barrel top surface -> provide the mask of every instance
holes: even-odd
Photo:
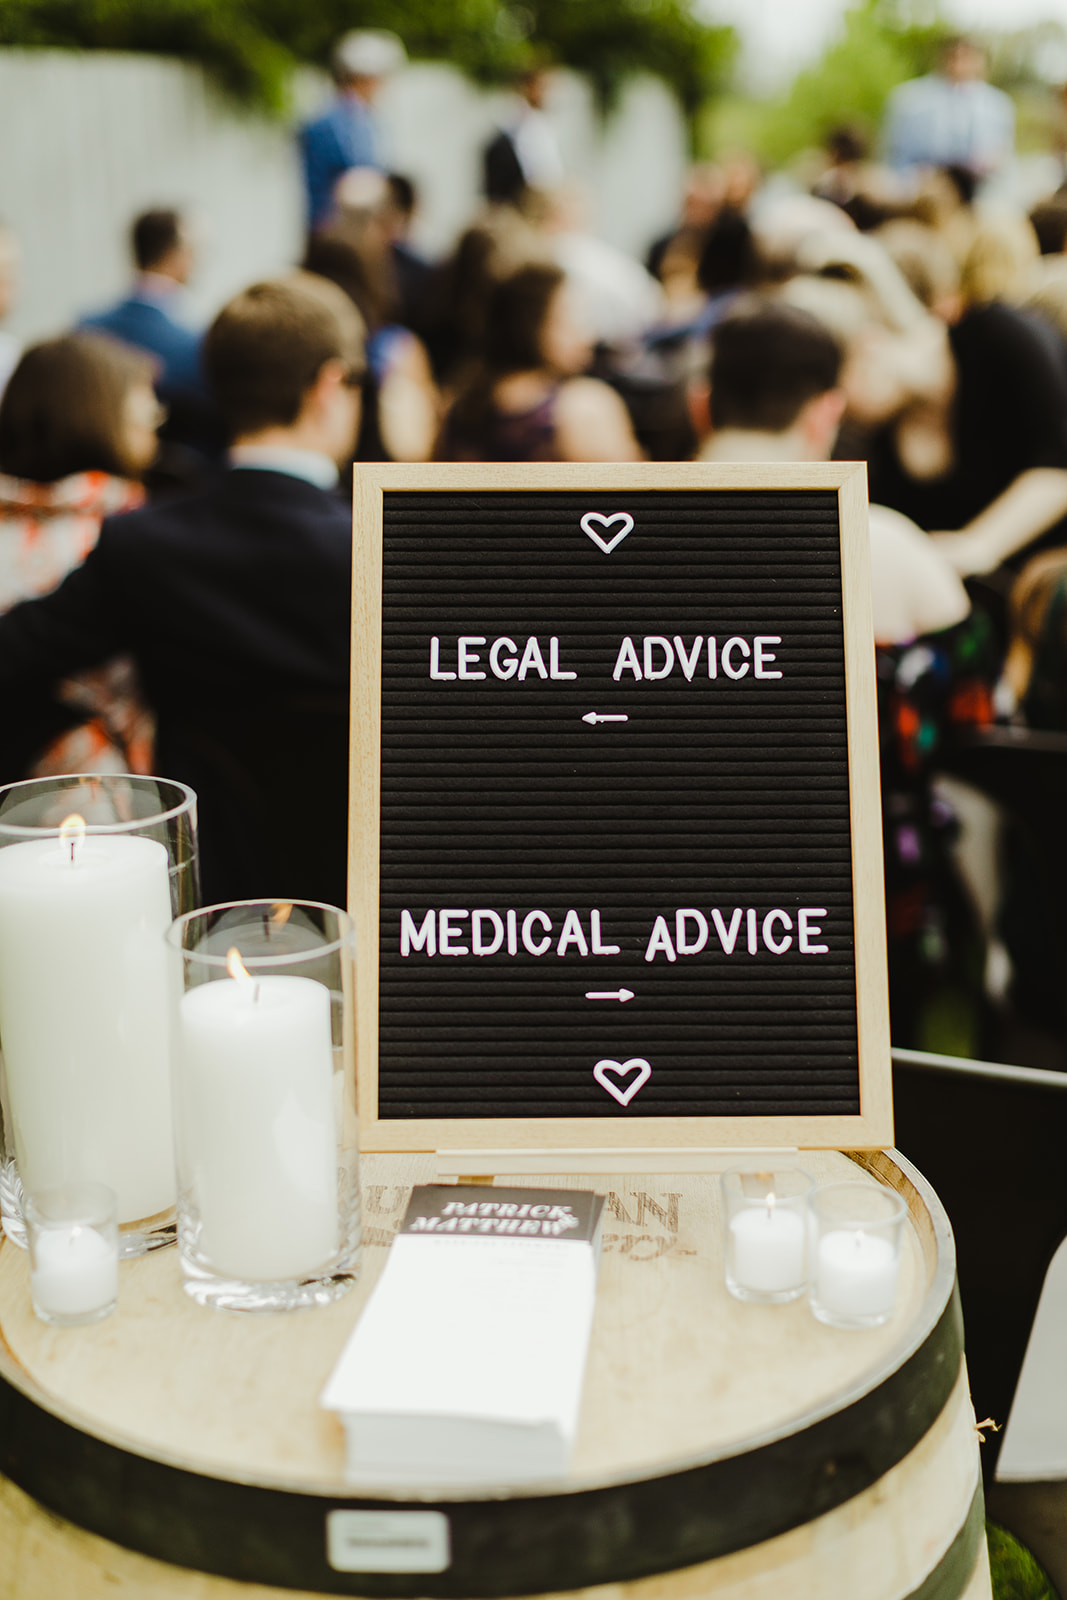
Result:
[[[783,1306],[744,1305],[729,1297],[723,1282],[719,1181],[717,1175],[505,1179],[509,1185],[595,1188],[607,1195],[604,1254],[570,1489],[647,1477],[742,1450],[824,1413],[900,1364],[945,1297],[947,1230],[888,1157],[874,1156],[869,1162],[909,1194],[912,1221],[906,1228],[898,1309],[887,1327],[846,1333],[817,1324],[803,1301]],[[318,1407],[318,1396],[380,1272],[413,1183],[434,1181],[433,1156],[370,1155],[363,1158],[364,1250],[360,1279],[351,1294],[324,1308],[268,1316],[201,1309],[181,1289],[177,1251],[170,1249],[122,1264],[118,1312],[96,1326],[58,1331],[37,1321],[31,1310],[27,1256],[5,1239],[0,1246],[0,1372],[68,1422],[128,1450],[208,1475],[310,1493],[344,1495],[342,1428],[337,1418]],[[804,1152],[799,1161],[820,1182],[875,1179],[840,1152]]]

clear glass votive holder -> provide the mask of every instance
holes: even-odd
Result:
[[[115,1191],[100,1182],[82,1181],[24,1195],[24,1213],[30,1264],[30,1283],[34,1312],[39,1319],[55,1326],[70,1327],[98,1322],[115,1310],[118,1291],[119,1239]]]
[[[820,1322],[840,1329],[868,1329],[889,1322],[896,1305],[904,1225],[907,1213],[906,1201],[893,1190],[872,1182],[846,1182],[821,1187],[811,1199],[814,1256],[810,1301],[812,1312]]]
[[[785,1303],[801,1297],[808,1288],[810,1254],[808,1204],[814,1183],[810,1175],[799,1168],[756,1172],[733,1170],[722,1175],[726,1286],[731,1295],[741,1300],[763,1303]]]
[[[175,972],[173,1023],[176,1133],[179,1178],[178,1237],[184,1290],[200,1304],[231,1310],[278,1310],[327,1304],[349,1290],[358,1271],[361,1237],[355,1068],[355,927],[345,911],[311,901],[250,901],[210,907],[177,919],[167,935]]]
[[[175,1241],[176,1180],[173,1147],[168,985],[170,973],[163,938],[173,917],[194,907],[198,898],[196,795],[184,784],[156,777],[109,774],[56,776],[3,786],[0,791],[0,1202],[4,1230],[16,1244],[26,1245],[21,1195],[83,1181],[102,1182],[116,1191],[121,1254],[136,1255]]]

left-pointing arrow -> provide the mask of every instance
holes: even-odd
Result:
[[[615,991],[587,991],[584,997],[588,1000],[612,1000],[624,1003],[635,998],[634,992],[623,987]]]
[[[595,712],[590,712],[582,716],[583,722],[593,725],[603,722],[624,722],[628,721],[628,714],[599,714]]]

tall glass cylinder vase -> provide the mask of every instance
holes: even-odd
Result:
[[[167,938],[181,975],[174,987],[175,1118],[179,1177],[179,1247],[185,1291],[204,1305],[234,1310],[277,1310],[328,1303],[351,1288],[358,1267],[361,1237],[355,1078],[354,926],[345,912],[316,902],[264,901],[214,906],[176,920]]]
[[[121,1251],[128,1256],[174,1242],[176,1188],[170,1072],[170,968],[163,940],[173,917],[192,908],[198,900],[196,795],[183,784],[160,778],[111,774],[55,776],[0,787],[0,1113],[3,1141],[0,1192],[4,1230],[16,1243],[25,1244],[21,1193],[88,1181],[106,1184],[117,1193]]]

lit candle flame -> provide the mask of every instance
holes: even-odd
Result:
[[[86,824],[84,819],[79,813],[72,813],[66,817],[60,825],[59,832],[59,838],[62,845],[69,845],[71,863],[75,863],[77,850],[83,844],[86,834]]]
[[[241,985],[244,993],[250,995],[252,1002],[259,1002],[259,984],[248,971],[243,962],[237,946],[231,946],[227,952],[226,962],[228,971],[231,977]]]
[[[238,947],[234,946],[229,948],[226,959],[227,969],[231,977],[240,982],[249,983],[253,981],[242,961]]]
[[[293,904],[285,901],[276,905],[270,916],[270,923],[275,928],[281,928],[286,925],[293,911]]]

